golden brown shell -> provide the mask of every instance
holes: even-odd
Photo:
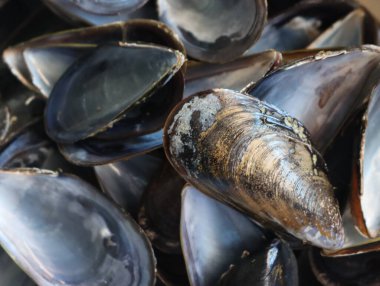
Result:
[[[312,147],[306,130],[297,120],[284,114],[272,106],[251,97],[230,90],[216,89],[194,95],[180,102],[168,117],[164,132],[164,145],[167,156],[175,168],[183,175],[186,180],[207,194],[235,206],[250,215],[257,221],[276,230],[284,230],[297,237],[314,245],[328,249],[338,248],[342,245],[344,236],[342,228],[342,221],[332,187],[327,177],[323,161]]]

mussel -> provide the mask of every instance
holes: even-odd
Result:
[[[284,110],[304,124],[310,133],[312,141],[320,152],[324,152],[349,118],[364,106],[372,90],[377,84],[380,73],[380,49],[375,46],[366,46],[356,49],[329,51],[322,51],[313,56],[291,63],[276,70],[257,82],[247,86],[243,91],[280,108]]]
[[[217,201],[209,197],[190,185],[186,185],[183,190],[182,195],[181,224],[180,230],[182,250],[185,258],[188,276],[192,286],[201,286],[216,285],[223,273],[228,270],[230,265],[238,263],[243,252],[259,252],[266,244],[267,237],[261,228],[256,225],[246,216],[228,206]],[[241,285],[237,283],[234,285]]]
[[[245,53],[250,54],[260,52],[270,48],[283,51],[302,49],[309,47],[357,47],[363,44],[377,44],[377,26],[376,21],[368,10],[367,10],[356,1],[347,0],[303,0],[270,19],[264,29],[262,37]]]
[[[124,210],[136,218],[141,204],[141,199],[151,180],[160,168],[163,160],[160,155],[154,154],[152,152],[144,155],[134,157],[128,160],[123,160],[108,164],[97,166],[94,167],[97,177],[104,192],[117,204]]]
[[[282,63],[282,56],[279,52],[272,50],[249,56],[241,57],[231,62],[220,64],[205,63],[192,61],[188,63],[185,78],[185,84],[184,97],[188,96],[201,91],[216,88],[223,88],[235,90],[240,90],[250,83],[258,81],[264,76],[281,65]]]
[[[248,214],[262,225],[280,231],[285,231],[304,241],[326,249],[337,249],[343,244],[344,236],[342,226],[342,221],[337,202],[334,197],[333,188],[327,177],[324,162],[309,140],[308,132],[300,122],[274,107],[251,97],[230,90],[216,89],[197,94],[187,98],[177,105],[166,120],[164,131],[164,145],[165,151],[174,168],[190,183],[209,195],[234,206]]]
[[[208,62],[225,62],[230,61],[238,57],[259,38],[265,23],[267,14],[267,5],[266,0],[240,0],[236,1],[226,0],[206,0],[202,1],[186,0],[158,0],[159,16],[160,20],[167,24],[173,31],[177,33],[184,44],[189,55],[196,59]]]
[[[49,98],[45,114],[45,124],[48,135],[55,141],[63,144],[61,150],[65,157],[74,163],[94,165],[106,163],[160,147],[161,141],[159,134],[166,116],[172,106],[181,99],[183,91],[183,82],[182,75],[179,71],[185,60],[183,53],[158,46],[138,44],[122,44],[118,45],[106,45],[97,48],[92,52],[81,58],[70,67],[56,84]],[[95,146],[100,146],[100,156],[96,157],[97,151]],[[118,143],[125,147],[129,144],[131,149],[118,147]],[[89,156],[85,157],[87,153],[95,153],[95,158]]]
[[[29,88],[42,94],[47,98],[57,81],[63,74],[78,58],[91,51],[99,45],[110,43],[126,42],[129,43],[151,43],[168,47],[186,54],[184,48],[176,35],[162,23],[152,20],[140,20],[120,22],[100,26],[75,29],[49,34],[35,38],[23,43],[8,48],[4,51],[3,58],[13,73],[23,83]]]
[[[124,21],[133,18],[157,18],[152,1],[149,5],[147,4],[148,0],[90,0],[80,1],[60,0],[56,1],[50,0],[42,0],[51,10],[64,19],[75,23],[79,22],[83,22],[88,24],[97,25],[119,21]]]
[[[380,284],[380,278],[377,271],[380,265],[380,252],[376,251],[371,253],[359,254],[346,257],[329,257],[321,256],[317,249],[309,249],[309,259],[311,267],[315,276],[322,285],[329,286],[343,286],[347,285],[354,286],[375,286]]]
[[[122,213],[103,197],[90,185],[75,177],[37,169],[15,169],[10,171],[0,170],[0,196],[1,200],[0,231],[0,243],[25,272],[39,285],[154,285],[155,277],[155,261],[151,247],[148,240],[136,223],[126,215]]]
[[[380,237],[380,212],[377,207],[380,197],[379,193],[380,175],[380,144],[379,146],[380,135],[378,127],[380,122],[380,85],[374,89],[369,102],[368,108],[363,118],[363,122],[361,131],[362,135],[358,155],[354,157],[359,161],[354,165],[353,176],[351,202],[351,210],[357,226],[361,233],[367,237],[376,238]]]
[[[0,148],[3,148],[12,140],[23,132],[28,128],[42,119],[42,115],[45,105],[45,100],[34,93],[17,84],[18,85],[12,85],[2,90],[4,94],[0,94]]]

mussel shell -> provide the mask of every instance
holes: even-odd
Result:
[[[176,32],[184,44],[189,55],[196,59],[208,62],[226,62],[234,59],[238,57],[250,46],[258,39],[265,24],[267,12],[267,5],[266,0],[243,0],[235,1],[225,0],[221,1],[207,0],[203,1],[173,0],[158,0],[159,15],[160,19]]]
[[[361,29],[363,43],[368,44],[377,44],[377,26],[376,21],[368,10],[367,10],[356,1],[346,0],[331,0],[327,1],[321,0],[304,0],[290,7],[286,10],[272,18],[268,22],[259,41],[248,50],[249,55],[254,51],[258,52],[266,49],[271,48],[281,51],[299,49],[305,49],[317,37],[319,33],[326,31],[328,34],[328,29],[340,21],[356,9],[360,9],[365,12],[362,25],[354,29]],[[335,46],[342,47],[347,43],[347,39],[353,38],[354,33],[351,27],[345,30],[346,36],[343,38],[336,37],[333,42]]]
[[[362,9],[356,9],[350,13],[345,17],[343,19],[336,22],[329,28],[326,30],[307,47],[309,48],[315,49],[319,48],[340,47],[358,47],[364,44],[363,38],[365,13]]]
[[[225,88],[235,90],[240,90],[249,83],[258,81],[268,73],[282,64],[282,56],[279,52],[272,50],[250,56],[241,57],[229,63],[219,64],[215,64],[200,62],[190,62],[187,66],[185,77],[186,83],[184,93],[184,97],[186,97],[197,92],[215,88]]]
[[[363,236],[359,231],[355,224],[355,221],[352,215],[350,204],[347,204],[342,217],[343,221],[343,226],[345,235],[345,239],[344,243],[341,248],[333,250],[326,250],[325,248],[321,254],[324,256],[332,257],[336,257],[351,256],[366,253],[377,251],[380,251],[380,238],[370,239]]]
[[[185,54],[185,50],[183,45],[175,34],[165,24],[152,20],[140,20],[124,21],[101,26],[76,29],[45,35],[8,48],[3,55],[4,60],[8,65],[13,73],[18,77],[20,81],[28,87],[36,91],[40,92],[47,97],[50,93],[56,81],[71,64],[82,55],[86,53],[94,47],[100,44],[122,42],[138,42],[151,43],[168,47],[174,50],[177,50]]]
[[[189,182],[207,194],[241,209],[263,225],[275,229],[285,230],[299,239],[324,248],[331,249],[339,248],[343,243],[344,238],[342,226],[342,221],[332,187],[327,177],[323,160],[313,148],[308,138],[307,132],[301,123],[270,105],[245,95],[228,90],[217,89],[193,95],[179,103],[169,116],[164,129],[164,146],[167,156],[177,171]]]
[[[163,157],[157,156],[152,153],[134,157],[128,160],[124,160],[100,166],[95,166],[95,171],[100,184],[103,191],[116,203],[124,210],[131,214],[134,217],[136,217],[141,204],[141,199],[145,191],[151,180],[159,169],[162,164]]]
[[[185,182],[172,167],[169,162],[165,160],[145,191],[139,214],[138,222],[145,231],[153,246],[164,253],[181,255],[180,239],[179,232],[180,227],[181,205],[181,192]]]
[[[180,52],[149,45],[133,45],[113,46],[109,45],[96,48],[93,52],[75,62],[65,73],[56,84],[49,98],[45,114],[45,124],[48,135],[55,141],[61,143],[73,143],[91,136],[107,129],[114,123],[120,120],[126,111],[144,102],[157,90],[166,84],[180,68],[184,62],[184,57]]]
[[[379,194],[380,174],[380,149],[379,145],[380,135],[379,131],[380,117],[380,84],[372,92],[367,110],[363,118],[361,140],[358,155],[354,157],[359,159],[353,171],[351,205],[351,209],[357,226],[363,235],[372,238],[380,237],[380,213],[377,202],[380,198]]]
[[[178,72],[172,76],[172,78],[162,87],[155,91],[153,95],[142,103],[135,106],[126,112],[121,120],[114,123],[112,127],[102,132],[95,135],[94,138],[105,140],[114,140],[127,139],[131,137],[152,133],[162,128],[163,124],[171,109],[182,99],[184,88],[184,80],[182,72]]]
[[[364,28],[363,35],[365,44],[376,44],[377,40],[377,27],[376,21],[368,10],[358,3],[358,1],[344,0],[331,0],[327,1],[321,0],[304,0],[291,7],[286,11],[270,21],[274,25],[280,25],[283,23],[296,16],[311,17],[318,17],[322,23],[322,30],[324,30],[340,19],[342,19],[352,11],[359,8],[365,11]]]
[[[286,111],[304,124],[310,133],[311,139],[319,151],[323,152],[339,132],[346,121],[350,117],[362,107],[372,89],[377,83],[380,70],[378,66],[380,58],[380,50],[375,46],[368,46],[360,49],[329,51],[319,53],[315,56],[298,61],[278,69],[253,85],[247,86],[243,91],[280,108]]]
[[[0,168],[24,168],[41,167],[46,160],[49,155],[54,150],[53,143],[39,130],[43,130],[42,124],[38,124],[29,130],[28,130],[17,137],[1,151],[0,156]]]
[[[294,18],[290,18],[286,22],[279,25],[272,24],[271,20],[264,29],[261,37],[256,43],[245,52],[245,55],[250,55],[270,49],[274,49],[280,51],[285,51],[305,48],[316,38],[320,35],[321,31],[320,32],[321,21],[316,17],[295,16]]]
[[[238,212],[230,207],[215,200],[207,196],[190,185],[186,185],[183,190],[182,195],[181,224],[181,243],[187,269],[189,279],[192,286],[202,286],[215,285],[223,273],[227,270],[230,265],[239,262],[242,252],[258,252],[265,246],[267,238],[264,232],[246,216]]]
[[[160,130],[153,133],[129,138],[128,139],[112,140],[104,140],[91,138],[71,144],[60,144],[59,147],[61,153],[68,161],[74,164],[84,166],[91,166],[102,165],[115,162],[119,160],[126,160],[135,156],[141,155],[162,147],[162,141],[163,131]]]
[[[141,18],[158,19],[157,12],[154,5],[154,1],[143,0],[125,1],[121,0],[117,1],[125,3],[116,5],[110,1],[91,1],[96,3],[88,4],[90,1],[81,1],[59,0],[58,1],[52,0],[42,0],[52,11],[63,19],[76,24],[82,24],[99,25],[107,23],[112,23],[118,21],[124,21],[130,19]],[[124,2],[133,2],[135,4],[129,4]],[[83,2],[87,2],[84,5]]]
[[[126,11],[130,12],[137,9],[145,4],[149,0],[110,0],[112,1],[106,0],[87,0],[77,1],[61,0],[57,0],[59,1],[54,1],[56,5],[72,5],[78,8],[91,13],[105,15],[120,13]]]
[[[218,284],[220,286],[231,286],[235,285],[248,286],[254,285],[261,286],[269,285],[298,286],[298,280],[297,261],[291,248],[286,243],[279,240],[274,240],[267,248],[256,253],[250,254],[244,254],[239,262],[235,265],[231,265],[230,269],[222,276]]]
[[[0,101],[0,148],[2,148],[17,136],[29,127],[41,120],[45,103],[44,99],[29,91],[17,84],[16,86],[12,86],[4,90],[4,94],[2,94]]]
[[[59,284],[72,285],[154,285],[155,275],[155,263],[152,250],[148,240],[134,221],[122,213],[104,198],[91,186],[75,177],[33,169],[20,169],[0,172],[1,189],[0,193],[1,199],[0,242],[22,268],[40,285],[55,285]],[[20,236],[20,231],[26,235]]]
[[[310,249],[309,254],[309,259],[313,272],[321,284],[328,286],[337,286],[350,285],[354,286],[365,285],[374,286],[380,284],[380,277],[378,273],[378,270],[380,266],[380,251],[344,257],[333,257],[335,258],[321,256],[318,249]]]
[[[27,82],[27,86],[39,92],[46,97],[50,96],[51,91],[58,80],[64,73],[70,65],[72,65],[78,58],[92,50],[97,46],[94,44],[84,44],[78,45],[70,44],[72,45],[50,46],[27,48],[23,51],[23,59],[27,69],[25,72],[28,72],[30,77],[31,82]]]

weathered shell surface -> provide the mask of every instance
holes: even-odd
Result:
[[[301,239],[317,246],[329,249],[339,248],[343,242],[342,221],[332,187],[326,175],[323,161],[315,152],[308,138],[306,130],[297,120],[258,100],[233,91],[216,89],[197,94],[182,101],[172,112],[165,125],[164,144],[166,154],[177,171],[189,182],[202,191],[220,200],[236,206],[264,225],[282,229]]]
[[[331,51],[322,52],[312,57],[288,65],[273,72],[255,84],[247,87],[243,90],[260,99],[276,106],[284,110],[304,124],[310,133],[311,139],[319,151],[323,152],[335,137],[342,126],[350,116],[362,106],[373,88],[377,83],[380,72],[379,64],[380,60],[380,50],[375,46],[369,46],[359,49]]]

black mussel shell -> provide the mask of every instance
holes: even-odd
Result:
[[[195,93],[206,90],[216,88],[223,88],[235,90],[240,90],[249,83],[258,81],[268,73],[282,64],[282,54],[274,50],[270,50],[265,52],[249,56],[241,57],[231,62],[220,64],[200,62],[192,61],[188,63],[185,76],[186,85],[185,83],[184,98]]]
[[[0,242],[3,247],[18,264],[38,285],[56,285],[60,284],[71,285],[154,285],[155,277],[155,261],[150,243],[138,225],[128,216],[122,213],[101,195],[90,185],[76,177],[37,169],[16,169],[0,172],[0,195],[1,199]],[[20,236],[21,231],[25,235]]]
[[[165,160],[161,166],[160,171],[157,172],[155,177],[151,181],[147,189],[144,194],[138,220],[139,224],[145,231],[153,246],[161,251],[161,252],[171,254],[181,254],[179,231],[180,227],[181,205],[181,192],[185,182],[172,167],[169,162]]]
[[[43,0],[47,7],[48,7],[59,16],[68,21],[75,23],[82,23],[97,25],[136,18],[157,18],[156,12],[154,8],[153,1],[151,1],[150,5],[147,5],[148,0],[99,0],[101,1],[95,0],[74,1],[68,0]]]
[[[144,103],[158,89],[167,83],[184,63],[184,56],[179,52],[154,46],[142,45],[124,45],[122,46],[102,46],[75,62],[65,73],[55,85],[47,104],[45,115],[45,124],[48,135],[55,141],[61,143],[73,143],[96,134],[109,128],[116,122],[121,120],[126,111]]]
[[[380,285],[380,277],[378,271],[380,264],[380,252],[376,251],[368,253],[352,255],[343,257],[329,257],[321,256],[318,249],[312,248],[309,252],[309,260],[314,274],[321,284],[328,286],[373,286]]]
[[[192,186],[186,185],[183,190],[182,195],[181,218],[181,228],[180,232],[182,249],[185,260],[188,276],[192,286],[201,286],[216,285],[220,277],[228,268],[232,264],[237,263],[240,259],[241,253],[246,252],[256,253],[266,246],[267,236],[260,227],[251,221],[248,217],[228,206],[219,202],[212,198],[204,194]]]
[[[253,254],[243,253],[241,260],[235,265],[231,265],[229,270],[222,276],[218,284],[220,286],[232,286],[236,285],[243,286],[249,286],[253,285],[258,286],[264,286],[268,285],[279,286],[298,286],[298,272],[297,261],[291,248],[286,243],[279,240],[274,240],[266,249]]]
[[[128,160],[122,160],[112,163],[93,167],[102,189],[116,204],[136,218],[140,207],[143,195],[150,182],[162,165],[163,157],[162,151],[158,150],[157,151],[133,157]]]
[[[0,101],[0,149],[4,147],[16,137],[28,128],[42,119],[43,111],[45,107],[45,99],[17,84],[18,85],[12,85],[2,90],[3,94],[1,94]]]
[[[59,148],[63,156],[70,162],[77,165],[88,166],[93,166],[106,164],[121,160],[125,160],[136,156],[141,155],[162,147],[162,141],[163,131],[159,130],[150,134],[132,137],[127,139],[113,140],[104,140],[91,138],[71,144],[60,144]]]
[[[380,72],[380,50],[375,46],[366,46],[359,49],[328,51],[322,51],[314,56],[291,63],[278,69],[266,76],[261,80],[246,87],[243,91],[251,95],[276,106],[284,110],[303,123],[310,133],[311,140],[320,152],[324,152],[327,147],[339,133],[345,122],[363,106],[373,88],[377,83]]]
[[[73,62],[83,55],[91,51],[98,45],[108,43],[126,42],[129,43],[137,42],[151,43],[167,47],[181,52],[185,55],[185,50],[178,38],[169,28],[162,23],[152,20],[139,20],[114,23],[107,25],[69,30],[42,36],[6,49],[3,55],[4,60],[8,65],[13,73],[28,87],[43,94],[47,98],[56,82]]]
[[[196,59],[208,62],[224,62],[232,60],[238,57],[250,46],[258,39],[265,24],[267,13],[267,5],[266,0],[243,0],[233,1],[229,0],[217,1],[206,0],[202,1],[174,0],[158,0],[159,18],[177,33],[184,44],[189,55]]]

